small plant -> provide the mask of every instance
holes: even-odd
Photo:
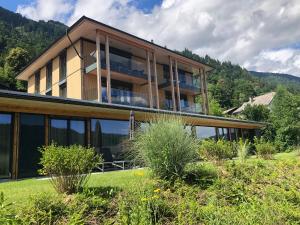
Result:
[[[64,201],[62,197],[63,196],[44,193],[43,193],[32,197],[29,205],[23,208],[21,215],[21,217],[23,224],[57,224],[59,220],[60,221],[67,218],[68,213],[67,209],[67,205]]]
[[[178,178],[182,178],[186,164],[195,160],[198,143],[196,139],[189,134],[184,128],[184,123],[180,119],[175,117],[171,118],[163,117],[159,117],[152,121],[149,126],[145,131],[138,134],[134,142],[134,150],[138,158],[144,162],[146,166],[149,166],[155,175],[163,179],[173,181]]]
[[[85,185],[91,172],[98,164],[102,162],[101,157],[95,153],[94,149],[90,148],[85,148],[81,146],[75,145],[68,147],[59,146],[52,144],[41,149],[42,154],[41,163],[43,167],[39,172],[43,175],[51,176],[51,181],[55,189],[60,193],[65,193],[70,194],[76,192]]]
[[[249,141],[248,139],[244,141],[243,139],[239,139],[239,141],[237,143],[237,155],[239,160],[240,160],[243,164],[248,157],[249,151],[250,146]]]
[[[273,154],[276,153],[276,149],[275,145],[271,142],[264,140],[266,139],[260,138],[255,137],[254,142],[255,147],[257,155],[260,157],[262,157],[264,159],[271,159],[273,158]]]
[[[207,140],[203,140],[201,143],[199,153],[200,157],[207,160],[219,163],[223,160],[225,159],[229,159],[233,158],[236,154],[235,152],[235,148],[231,142],[221,139],[217,141],[209,139]]]

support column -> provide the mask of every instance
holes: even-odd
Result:
[[[158,110],[160,108],[159,103],[159,98],[158,83],[157,70],[156,59],[156,55],[154,51],[153,54],[153,64],[154,74],[155,82],[156,98],[156,106]]]
[[[17,179],[18,177],[18,171],[19,153],[19,121],[20,113],[16,113],[14,114],[13,127],[13,147],[12,164],[12,177],[13,179]]]
[[[45,115],[45,145],[48,146],[49,144],[49,116],[47,115]]]
[[[149,103],[149,107],[152,108],[153,108],[153,102],[152,89],[151,76],[150,61],[150,53],[147,49],[147,66],[148,82],[148,91]]]
[[[101,58],[100,41],[100,31],[98,30],[96,30],[96,58],[97,76],[97,94],[98,102],[102,103],[102,92],[101,75]]]
[[[171,83],[171,89],[172,97],[173,107],[173,111],[176,111],[176,105],[175,96],[174,83],[173,72],[173,68],[172,59],[170,55],[169,58],[169,68]]]
[[[105,46],[106,62],[107,79],[107,85],[106,83],[107,87],[106,89],[107,95],[108,103],[111,103],[111,79],[110,62],[109,45],[109,38],[107,34],[106,36]]]
[[[199,69],[200,77],[201,87],[202,103],[202,112],[205,114],[207,114],[206,108],[206,104],[205,89],[205,85],[204,76],[202,68]]]
[[[179,83],[178,68],[178,64],[176,58],[175,61],[175,70],[176,84],[177,94],[177,98],[178,110],[181,111],[180,96],[180,90]]]
[[[206,68],[203,68],[204,80],[205,93],[206,111],[207,116],[209,113],[209,105],[208,96],[207,81],[207,75],[205,69]]]

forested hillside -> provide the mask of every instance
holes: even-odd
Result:
[[[46,22],[42,21],[37,22],[29,19],[0,7],[0,88],[8,88],[14,90],[25,90],[26,84],[16,81],[15,77],[28,63],[32,59],[36,56],[52,42],[60,36],[64,34],[67,26],[61,23],[53,21]],[[286,86],[291,92],[300,93],[300,79],[289,75],[281,75],[266,73],[249,72],[238,65],[235,65],[230,62],[221,62],[208,56],[202,57],[186,49],[180,53],[186,56],[210,65],[216,69],[208,76],[210,101],[219,105],[224,109],[234,106],[238,106],[243,102],[248,100],[250,96],[255,96],[270,91],[275,90],[279,84]]]
[[[202,57],[199,56],[186,49],[180,53],[198,61],[211,65],[215,69],[208,77],[210,97],[218,102],[222,108],[226,109],[235,106],[239,106],[242,102],[248,101],[249,97],[258,95],[275,90],[279,84],[287,87],[289,91],[293,92],[295,94],[300,94],[300,78],[289,75],[266,73],[250,72],[238,65],[235,65],[230,62],[221,62],[208,56]]]
[[[64,33],[67,27],[62,23],[51,21],[46,22],[42,21],[37,22],[26,18],[16,13],[11,12],[1,7],[0,8],[0,84],[8,87],[11,89],[20,89],[24,88],[23,85],[17,84],[14,79],[17,73],[32,59],[52,42]]]

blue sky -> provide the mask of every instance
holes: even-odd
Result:
[[[133,0],[131,4],[144,11],[144,12],[148,12],[156,5],[160,5],[162,1],[163,0]],[[0,6],[10,10],[11,11],[16,11],[18,5],[25,5],[29,4],[33,2],[32,0],[0,0]],[[48,0],[50,1],[52,0]]]
[[[300,77],[300,31],[299,27],[300,15],[300,0],[230,0],[230,4],[225,0],[95,0],[0,0],[0,6],[19,13],[28,18],[35,20],[54,20],[62,22],[70,26],[84,15],[138,36],[147,40],[152,40],[156,43],[171,49],[182,50],[187,48],[202,56],[208,55],[222,61],[229,61],[239,64],[249,70],[275,72],[292,74]]]

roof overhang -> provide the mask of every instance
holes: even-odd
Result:
[[[17,77],[17,79],[22,80],[26,80],[33,74],[45,65],[49,61],[54,58],[63,50],[71,45],[69,38],[71,39],[73,43],[81,38],[95,39],[96,34],[96,30],[100,30],[104,34],[110,35],[114,38],[125,41],[130,44],[138,46],[147,50],[158,52],[168,55],[177,59],[181,62],[185,63],[201,68],[205,68],[206,71],[209,71],[213,69],[212,67],[205,64],[191,59],[176,52],[130,34],[97,21],[84,16],[76,22],[70,27],[66,30],[66,34],[62,36],[56,40],[46,49],[38,56],[29,63],[25,68]]]
[[[267,124],[264,123],[219,117],[188,113],[176,112],[138,107],[92,102],[83,100],[63,99],[58,97],[35,95],[18,92],[0,90],[0,111],[9,112],[15,112],[32,113],[50,115],[76,117],[99,118],[120,119],[129,120],[130,111],[134,111],[136,120],[143,121],[148,121],[159,114],[180,116],[187,124],[207,126],[226,127],[253,129],[258,129],[263,127]]]

